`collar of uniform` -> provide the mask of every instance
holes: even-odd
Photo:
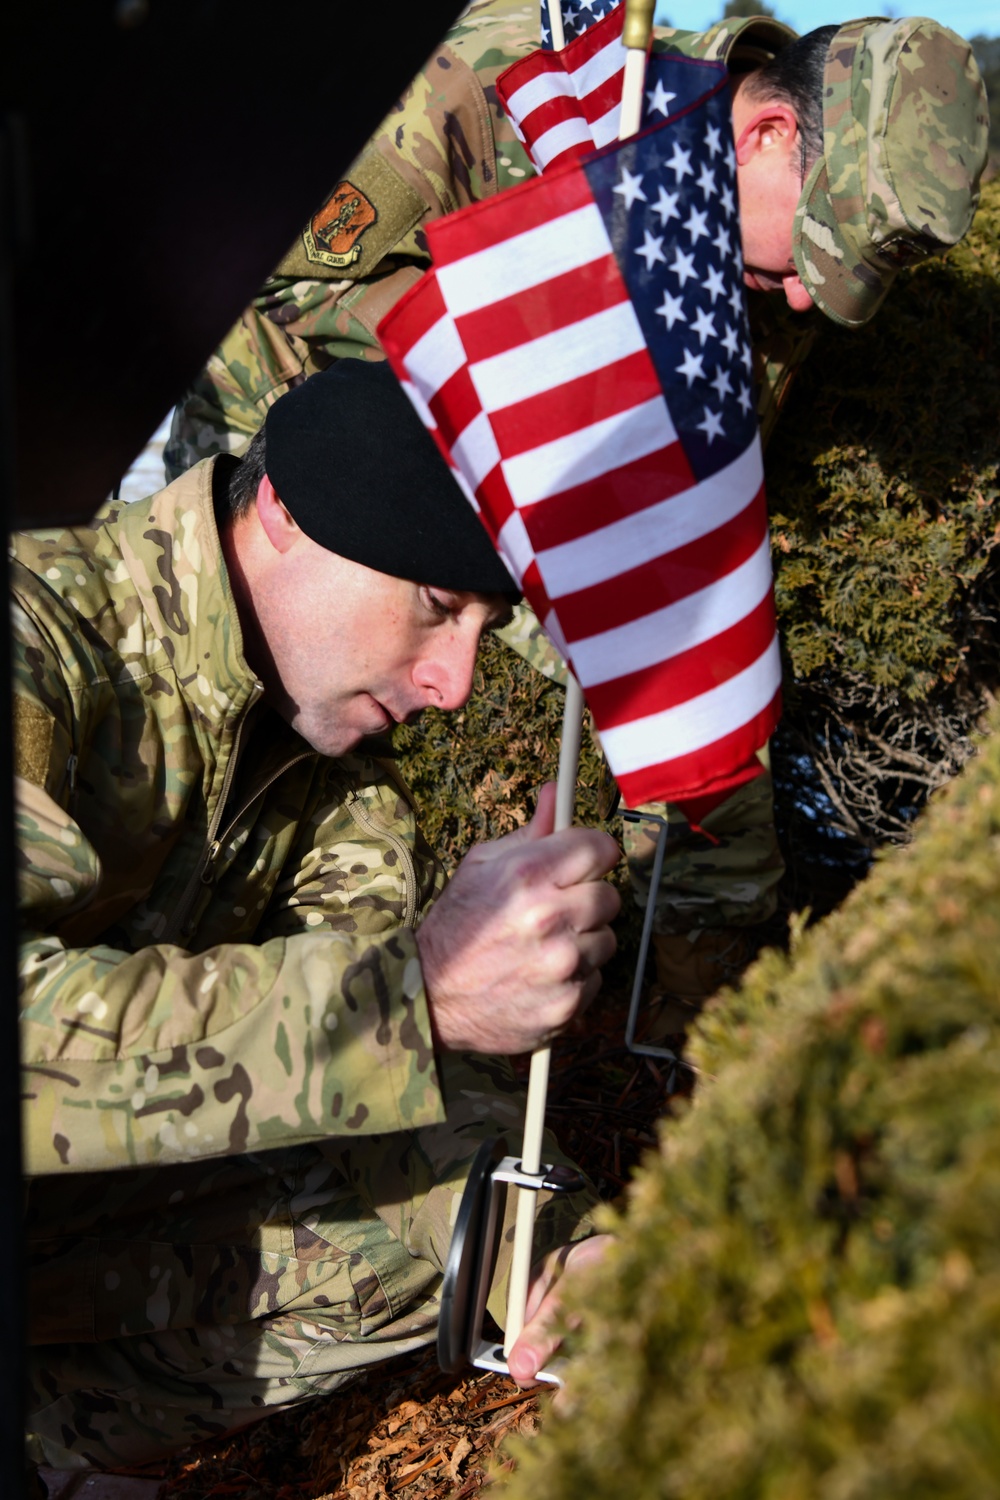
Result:
[[[145,500],[124,506],[119,517],[119,547],[146,615],[172,665],[183,696],[200,717],[218,721],[242,709],[255,693],[256,681],[244,658],[242,634],[213,511],[212,477],[218,458],[205,459],[164,489]]]

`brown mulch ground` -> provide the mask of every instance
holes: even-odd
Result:
[[[512,1432],[530,1435],[538,1421],[538,1394],[519,1390],[510,1379],[471,1371],[461,1377],[441,1375],[431,1350],[368,1371],[345,1393],[266,1420],[224,1444],[175,1459],[160,1493],[163,1499],[207,1500],[231,1496],[246,1500],[378,1500],[384,1496],[404,1495],[411,1500],[465,1500],[482,1489],[499,1443]]]

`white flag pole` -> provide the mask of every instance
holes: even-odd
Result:
[[[565,37],[562,12],[562,0],[548,0],[547,8],[550,27],[550,37],[552,50],[561,51],[565,45]]]
[[[523,1328],[530,1276],[534,1223],[537,1194],[531,1189],[518,1188],[518,1194],[509,1288],[504,1350],[506,1357]],[[573,674],[568,671],[560,748],[554,830],[558,832],[572,825],[584,703],[581,689]],[[549,1046],[533,1052],[530,1068],[521,1159],[522,1170],[531,1175],[539,1175],[551,1051]]]
[[[622,38],[626,53],[619,135],[620,141],[637,133],[640,128],[647,53],[651,35],[655,0],[625,0],[625,16]]]
[[[647,52],[656,0],[625,0],[623,41],[627,49],[619,134],[620,141],[637,132],[640,124]],[[530,1275],[537,1193],[519,1187],[509,1287],[504,1352],[506,1358],[523,1328]],[[568,673],[557,784],[555,832],[571,826],[573,816],[584,703],[579,685],[572,672]],[[522,1170],[530,1175],[539,1175],[551,1049],[547,1046],[533,1053],[530,1067],[521,1162]],[[560,0],[548,0],[553,49],[560,50],[564,43]]]

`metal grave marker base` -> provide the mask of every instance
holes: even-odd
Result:
[[[486,1371],[510,1375],[502,1344],[484,1338],[482,1332],[490,1286],[497,1259],[508,1185],[533,1191],[573,1192],[584,1186],[582,1175],[565,1166],[543,1166],[538,1175],[525,1174],[516,1157],[506,1155],[506,1139],[483,1142],[474,1158],[455,1223],[442,1287],[437,1346],[438,1364],[444,1373],[455,1374],[467,1364]],[[537,1373],[536,1382],[560,1386],[561,1380],[555,1368],[547,1368]]]

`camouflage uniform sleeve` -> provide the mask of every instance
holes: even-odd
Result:
[[[284,860],[276,888],[255,932],[260,940],[326,930],[353,936],[377,936],[402,927],[415,928],[433,901],[440,895],[446,881],[443,867],[417,827],[412,793],[391,763],[355,754],[331,763],[314,804],[299,816],[296,838]]]
[[[70,948],[51,930],[62,913],[80,905],[97,877],[96,857],[77,825],[49,798],[28,782],[19,812],[24,926],[20,960],[26,1168],[33,1174],[68,1169],[86,1171],[237,1153],[336,1135],[401,1130],[440,1121],[443,1112],[414,932],[401,928],[371,939],[321,929],[253,943],[224,943],[194,954],[172,945],[154,944],[131,954],[104,944]]]
[[[103,935],[120,913],[100,909],[100,860],[73,815],[64,767],[72,757],[75,702],[91,695],[70,692],[23,612],[17,612],[23,669],[17,680],[16,737],[21,945],[19,970],[25,1097],[25,1155],[27,1171],[96,1170],[245,1152],[312,1139],[406,1129],[440,1122],[444,1114],[415,934],[396,920],[308,923],[309,902],[300,904],[301,919],[256,941],[216,943],[196,953],[166,942],[128,951],[104,940],[74,943],[63,936],[71,924]],[[353,861],[374,864],[357,829]],[[435,889],[439,876],[429,867],[419,891],[424,898]],[[376,911],[382,898],[373,881],[369,907]],[[84,677],[85,642],[75,669]],[[277,905],[294,910],[290,893]]]
[[[418,266],[399,264],[390,268],[372,285],[341,281],[286,279],[272,281],[244,312],[177,405],[163,459],[168,483],[205,457],[218,452],[240,452],[262,423],[270,406],[282,395],[341,357],[380,359],[384,357],[373,331],[382,315],[421,274]]]

